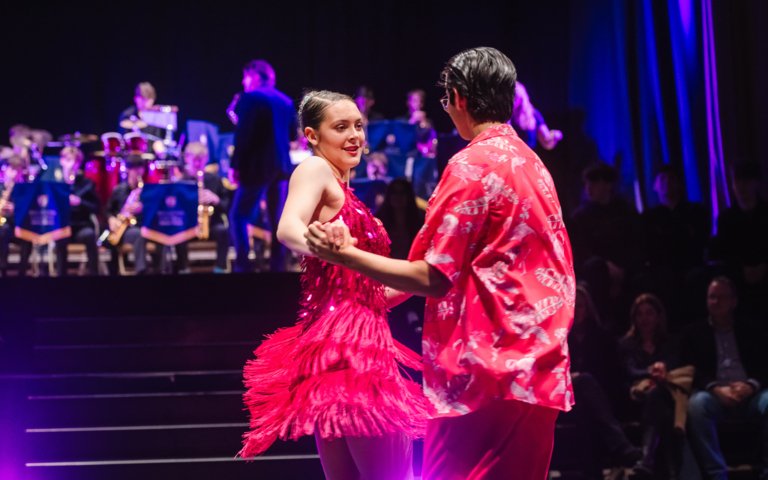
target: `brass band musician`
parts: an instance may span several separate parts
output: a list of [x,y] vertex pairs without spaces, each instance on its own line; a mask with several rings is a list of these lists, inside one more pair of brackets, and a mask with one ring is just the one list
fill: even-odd
[[25,182],[28,177],[28,164],[22,156],[14,153],[8,159],[2,170],[0,186],[0,278],[7,275],[8,266],[9,246],[11,242],[16,243],[20,248],[20,259],[18,269],[18,276],[26,276],[30,264],[29,260],[32,252],[32,243],[14,237],[15,224],[13,219],[14,207],[10,196],[13,188],[16,184]]
[[[145,161],[139,156],[130,155],[125,159],[126,171],[126,179],[115,187],[107,203],[106,209],[108,226],[111,236],[120,237],[103,244],[111,249],[111,260],[109,266],[110,275],[118,275],[118,261],[121,245],[128,244],[132,246],[135,258],[134,266],[136,275],[141,275],[147,273],[147,240],[141,236],[140,227],[140,217],[142,210],[140,196],[145,170]],[[155,254],[159,256],[160,248]]]
[[[230,243],[229,226],[226,214],[228,213],[230,192],[224,185],[222,178],[215,174],[204,171],[209,157],[209,152],[207,146],[200,142],[191,142],[185,147],[183,157],[184,161],[183,170],[176,170],[175,175],[176,181],[188,181],[199,182],[202,175],[202,184],[199,184],[199,202],[201,207],[213,206],[213,210],[207,218],[209,238],[216,242],[216,259],[213,273],[224,273],[228,271],[228,262],[227,257]],[[177,269],[179,273],[189,273],[189,241],[176,245]]]
[[87,259],[87,274],[92,275],[98,275],[98,249],[96,241],[96,229],[97,225],[94,220],[99,208],[98,200],[93,182],[85,177],[80,170],[83,162],[83,153],[79,148],[72,146],[66,146],[61,151],[59,163],[61,167],[55,172],[56,178],[70,185],[70,201],[71,211],[70,224],[72,231],[72,237],[56,241],[57,276],[67,276],[67,246],[71,243],[85,244]]

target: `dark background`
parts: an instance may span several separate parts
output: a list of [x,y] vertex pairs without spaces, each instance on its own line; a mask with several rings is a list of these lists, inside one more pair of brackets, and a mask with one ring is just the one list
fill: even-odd
[[151,81],[158,91],[158,103],[179,105],[182,117],[207,120],[229,128],[224,112],[233,94],[240,90],[241,68],[249,59],[264,58],[274,65],[279,88],[297,100],[305,88],[325,88],[351,93],[358,84],[372,85],[377,97],[376,109],[391,117],[405,112],[405,92],[416,87],[428,90],[427,109],[441,130],[449,130],[449,120],[442,114],[438,101],[440,93],[435,86],[440,68],[451,55],[471,46],[492,45],[508,53],[531,86],[532,94],[545,111],[563,110],[566,106],[567,64],[567,10],[556,2],[476,2],[470,12],[448,8],[444,3],[392,2],[250,2],[240,5],[227,1],[202,4],[163,2],[140,4],[117,3],[94,6],[21,4],[3,8],[4,25],[0,32],[5,47],[0,104],[0,129],[19,122],[48,130],[57,135],[77,130],[98,133],[114,129],[120,111],[132,103],[133,88],[139,81]]
[[[181,128],[189,118],[216,122],[224,132],[232,129],[224,114],[232,95],[240,89],[241,67],[252,58],[265,58],[277,69],[277,86],[297,101],[305,88],[332,89],[351,93],[358,84],[370,84],[378,98],[375,108],[390,118],[405,113],[405,91],[418,87],[427,90],[426,109],[440,132],[450,131],[452,125],[437,103],[441,92],[434,86],[443,63],[452,55],[465,48],[482,45],[496,46],[512,59],[534,102],[552,127],[564,130],[566,140],[552,152],[539,152],[555,177],[566,211],[579,200],[581,168],[597,157],[612,163],[619,159],[608,137],[624,136],[638,153],[637,123],[646,121],[637,115],[620,125],[602,111],[625,101],[628,115],[641,109],[632,87],[622,95],[609,88],[605,99],[598,96],[606,75],[647,76],[643,58],[637,56],[637,7],[603,13],[617,7],[610,0],[562,1],[478,0],[455,7],[446,2],[235,2],[74,3],[42,4],[38,2],[0,6],[0,40],[4,46],[0,84],[0,145],[7,144],[7,128],[18,122],[48,130],[56,136],[76,131],[99,134],[116,129],[119,112],[132,103],[133,88],[139,81],[151,81],[158,91],[158,103],[179,105]],[[762,55],[768,16],[766,2],[713,0],[723,134],[727,158],[745,157],[768,164],[761,137],[767,126],[768,97],[765,93],[768,60]],[[660,32],[655,48],[661,52],[659,75],[666,103],[674,103],[675,74],[663,71],[667,37]],[[605,38],[598,34],[612,21],[612,28],[626,29],[628,40]],[[607,54],[619,49],[630,67],[617,73]],[[628,3],[653,5],[652,20],[661,22],[666,2],[650,1]],[[693,22],[701,22],[693,0],[669,0],[694,9]],[[631,184],[638,169],[622,169],[625,187]],[[706,168],[699,169],[700,183],[707,186]],[[582,94],[587,88],[593,89],[590,97]],[[629,78],[630,88],[640,82]]]

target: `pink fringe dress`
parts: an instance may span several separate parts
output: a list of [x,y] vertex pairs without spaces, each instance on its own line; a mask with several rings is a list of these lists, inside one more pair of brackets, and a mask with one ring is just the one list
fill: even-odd
[[[402,433],[415,439],[423,436],[430,408],[418,384],[405,377],[399,365],[421,370],[421,359],[417,354],[393,339],[388,324],[384,288],[381,284],[348,269],[326,263],[314,257],[306,257],[303,263],[301,311],[296,325],[278,330],[267,337],[254,353],[256,358],[248,361],[244,369],[244,382],[247,389],[244,400],[250,412],[250,431],[244,435],[244,445],[238,456],[249,457],[261,454],[278,438],[294,440],[317,431],[322,438],[381,436],[385,434]],[[385,230],[365,205],[344,184],[346,201],[335,218],[342,218],[358,241],[357,247],[376,254],[389,255],[389,240]]]

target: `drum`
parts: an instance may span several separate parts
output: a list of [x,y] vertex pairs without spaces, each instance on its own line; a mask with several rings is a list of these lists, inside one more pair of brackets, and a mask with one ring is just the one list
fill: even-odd
[[119,133],[113,132],[108,132],[101,135],[101,139],[103,147],[104,155],[106,158],[115,157],[121,155],[125,148],[123,138]]
[[94,182],[96,193],[100,201],[101,205],[105,205],[110,197],[114,188],[121,181],[121,166],[123,162],[117,156],[107,157],[98,156],[89,159],[85,164],[84,171],[86,177]]
[[154,160],[149,163],[149,167],[146,176],[146,183],[167,183],[173,181],[174,167],[176,166],[176,162],[165,160]]
[[136,132],[132,132],[124,134],[123,138],[125,145],[127,151],[133,153],[148,153],[148,143],[147,139],[143,134]]

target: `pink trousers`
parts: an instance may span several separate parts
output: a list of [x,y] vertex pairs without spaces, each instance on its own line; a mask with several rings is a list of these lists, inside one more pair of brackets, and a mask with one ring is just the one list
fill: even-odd
[[546,480],[553,447],[555,423],[559,410],[529,404],[513,400],[497,400],[474,412],[458,417],[445,417],[432,420],[428,423],[424,449],[423,480]]

